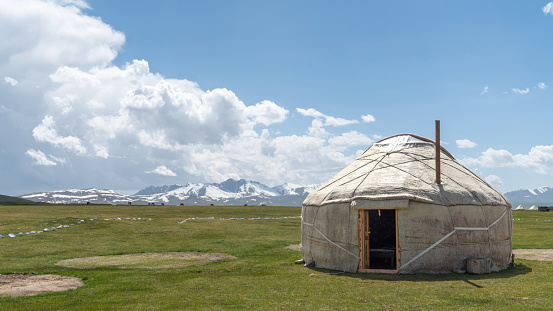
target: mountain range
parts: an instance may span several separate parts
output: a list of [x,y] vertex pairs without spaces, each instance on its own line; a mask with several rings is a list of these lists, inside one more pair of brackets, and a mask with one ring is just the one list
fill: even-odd
[[[229,179],[221,183],[192,183],[157,186],[150,186],[139,191],[133,195],[124,194],[113,190],[89,189],[62,190],[58,191],[40,192],[20,196],[18,197],[36,202],[71,204],[85,204],[89,202],[93,204],[129,204],[144,205],[149,203],[175,205],[183,204],[188,205],[242,205],[246,204],[253,205],[267,205],[300,206],[308,194],[316,189],[318,185],[303,185],[288,183],[274,187],[270,187],[255,181],[241,179],[239,180]],[[531,205],[542,206],[548,206],[553,205],[553,187],[541,187],[534,189],[522,189],[504,193],[514,207],[521,205],[528,209]]]
[[193,183],[158,186],[150,186],[139,191],[133,195],[124,194],[113,190],[89,189],[59,190],[60,191],[39,192],[20,196],[21,198],[37,202],[59,203],[66,204],[84,204],[88,202],[94,204],[136,204],[141,205],[150,203],[176,205],[180,204],[189,205],[208,205],[212,204],[225,205],[241,205],[245,204],[256,205],[269,205],[300,206],[307,195],[318,187],[318,185],[302,185],[287,183],[274,187],[270,187],[255,181],[241,179],[239,180],[229,179],[221,183]]
[[509,200],[514,208],[518,206],[518,205],[522,205],[527,209],[533,205],[540,206],[553,206],[553,188],[549,187],[540,187],[535,189],[521,189],[505,193],[505,195]]

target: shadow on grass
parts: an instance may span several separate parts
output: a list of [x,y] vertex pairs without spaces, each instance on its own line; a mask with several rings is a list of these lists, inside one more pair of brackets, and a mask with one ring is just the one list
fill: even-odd
[[517,262],[514,267],[506,269],[501,271],[488,274],[474,275],[476,274],[430,274],[426,273],[412,274],[391,274],[369,273],[353,273],[341,272],[313,267],[307,268],[315,272],[333,275],[340,277],[355,278],[363,280],[387,281],[428,282],[461,281],[478,288],[482,288],[482,286],[474,283],[474,281],[490,279],[500,279],[509,278],[530,273],[533,269]]

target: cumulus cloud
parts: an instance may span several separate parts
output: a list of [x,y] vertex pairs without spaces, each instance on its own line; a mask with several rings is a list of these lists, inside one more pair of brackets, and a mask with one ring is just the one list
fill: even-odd
[[370,123],[370,122],[374,122],[376,121],[374,116],[373,116],[369,114],[365,115],[364,115],[360,118],[362,118],[363,122]]
[[73,151],[78,154],[83,155],[86,153],[86,148],[82,144],[80,139],[76,137],[72,136],[60,136],[55,128],[55,122],[52,116],[45,116],[40,125],[36,126],[33,130],[33,136],[37,142],[46,142],[51,144],[55,146],[61,147],[68,150]]
[[284,122],[289,112],[289,111],[277,105],[273,102],[265,100],[255,105],[246,107],[245,112],[247,116],[251,118],[254,122],[268,126],[275,123],[279,123]]
[[63,164],[64,160],[50,155],[49,157],[45,155],[42,151],[38,150],[31,149],[27,150],[25,154],[33,159],[33,165],[51,166],[55,166],[59,163]]
[[356,131],[352,131],[350,132],[344,133],[339,136],[333,137],[327,140],[329,144],[333,149],[343,151],[350,147],[364,146],[368,147],[375,141],[363,134]]
[[100,20],[82,13],[81,9],[88,7],[85,1],[62,1],[19,0],[15,2],[11,1],[0,1],[0,20],[2,20],[0,54],[0,71],[6,73],[34,80],[41,79],[41,73],[51,72],[61,65],[78,66],[84,69],[96,66],[107,66],[116,56],[118,51],[125,42],[125,36]]
[[341,118],[338,118],[326,115],[318,111],[313,108],[304,109],[300,108],[296,108],[297,112],[304,116],[313,117],[319,119],[324,119],[324,125],[327,126],[334,126],[332,127],[344,126],[358,123],[358,121],[356,120],[349,120]]
[[478,145],[477,144],[467,139],[464,139],[460,140],[456,140],[457,147],[460,148],[474,148]]
[[170,169],[163,165],[159,166],[155,169],[151,171],[146,171],[146,173],[151,173],[160,175],[165,176],[177,176],[177,174],[175,173]]
[[314,137],[306,135],[296,135],[272,137],[268,130],[263,130],[261,134],[250,132],[243,137],[233,139],[225,144],[206,146],[189,146],[188,155],[183,164],[183,168],[187,173],[198,176],[202,176],[205,180],[221,181],[230,178],[235,178],[242,176],[256,180],[268,182],[279,182],[293,180],[300,182],[320,182],[329,178],[355,159],[355,154],[346,155],[339,150],[343,146],[330,145],[325,138]]
[[527,168],[541,174],[553,174],[553,145],[549,146],[538,146],[532,147],[528,154],[512,154],[506,150],[497,150],[490,148],[483,152],[480,157],[474,158],[466,158],[461,161],[469,166],[474,166],[486,168],[506,167],[517,168]]
[[485,86],[482,92],[481,91],[481,95],[483,95],[487,93],[488,93],[488,86]]
[[541,82],[542,83],[538,83],[538,88],[543,90],[548,87],[547,86],[545,83]]
[[486,182],[495,187],[499,187],[503,186],[503,182],[501,178],[499,176],[493,175],[489,175],[484,178],[484,179]]
[[553,15],[553,2],[551,2],[547,4],[542,8],[542,12],[545,14],[543,15]]
[[513,93],[518,94],[526,94],[530,92],[530,89],[529,88],[523,89],[513,88],[512,91]]
[[19,82],[15,79],[10,77],[5,77],[5,83],[10,85],[13,86],[17,86]]
[[[273,127],[288,120],[289,110],[270,100],[245,104],[230,90],[223,88],[204,90],[197,83],[184,79],[170,79],[151,71],[147,60],[136,60],[118,67],[112,62],[125,41],[125,36],[97,18],[88,16],[81,10],[88,8],[88,2],[76,0],[20,0],[10,3],[0,0],[0,34],[4,42],[0,46],[0,71],[9,85],[14,82],[7,77],[17,77],[18,87],[30,96],[8,101],[2,93],[0,111],[25,115],[25,130],[15,131],[10,141],[0,141],[6,147],[16,140],[24,146],[20,149],[4,148],[16,159],[23,158],[25,165],[31,159],[35,165],[51,166],[55,171],[57,181],[84,171],[94,174],[86,181],[102,187],[112,187],[111,182],[132,183],[134,187],[150,183],[142,178],[145,173],[175,177],[179,171],[179,178],[219,182],[229,178],[248,178],[271,184],[286,182],[316,183],[327,179],[348,164],[364,149],[378,136],[369,136],[353,131],[335,134],[326,131],[325,126],[339,127],[360,122],[326,115],[314,109],[296,109],[299,114],[313,118],[305,135],[281,134]],[[375,117],[364,115],[361,120],[372,123]],[[158,163],[172,163],[170,169]],[[66,160],[72,165],[63,165]]]
[[312,122],[311,126],[308,128],[308,132],[309,136],[317,137],[322,138],[326,137],[330,135],[324,128],[324,123],[319,119],[313,119]]
[[[77,135],[92,155],[103,158],[114,156],[132,157],[130,150],[147,156],[137,161],[159,161],[156,150],[165,151],[164,158],[179,164],[185,172],[209,181],[221,181],[227,178],[251,178],[266,182],[281,182],[285,176],[308,182],[320,182],[323,175],[307,173],[324,163],[328,164],[322,171],[332,172],[345,166],[355,155],[342,153],[349,148],[360,146],[366,147],[374,140],[355,131],[336,136],[325,131],[324,125],[335,126],[356,123],[357,121],[331,117],[312,109],[297,111],[314,118],[308,130],[310,135],[272,137],[269,130],[263,129],[261,134],[254,129],[257,124],[268,126],[285,121],[289,111],[273,102],[268,100],[249,106],[240,101],[232,91],[226,89],[202,90],[196,83],[185,80],[168,79],[150,72],[148,63],[144,60],[136,60],[121,68],[114,66],[95,68],[85,71],[78,68],[63,66],[50,76],[57,88],[46,93],[46,98],[57,104],[49,106],[49,113],[71,128]],[[310,157],[298,154],[298,150],[305,150],[304,146],[311,146]],[[68,111],[70,105],[73,109]]]
[[80,0],[48,0],[46,1],[51,2],[61,6],[73,6],[77,8],[84,9],[89,9],[91,8],[87,2],[88,1]]

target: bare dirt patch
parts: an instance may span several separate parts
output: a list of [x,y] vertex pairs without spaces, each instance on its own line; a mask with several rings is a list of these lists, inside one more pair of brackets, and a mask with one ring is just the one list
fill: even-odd
[[82,269],[105,268],[114,268],[125,269],[134,268],[151,269],[176,268],[194,264],[199,264],[229,259],[234,259],[235,257],[230,255],[219,253],[183,252],[168,252],[164,253],[145,253],[88,257],[68,259],[57,262],[56,265],[66,267]]
[[293,244],[285,247],[288,249],[290,249],[296,251],[301,251],[301,244]]
[[74,277],[70,277],[52,274],[35,275],[33,274],[6,274],[4,275],[0,275],[0,297],[4,297],[8,296],[15,297],[36,295],[41,293],[50,292],[56,292],[65,291],[71,289],[75,289],[83,285],[83,283],[81,279]]
[[546,261],[553,261],[553,249],[514,249],[512,251],[516,258],[531,260]]

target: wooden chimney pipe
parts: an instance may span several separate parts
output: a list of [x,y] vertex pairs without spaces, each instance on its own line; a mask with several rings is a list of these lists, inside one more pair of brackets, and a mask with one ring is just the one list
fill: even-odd
[[440,120],[435,120],[436,138],[435,144],[436,148],[436,161],[435,165],[436,173],[436,182],[439,186],[441,183],[441,176],[440,159],[441,149],[440,145],[441,141],[440,136]]

